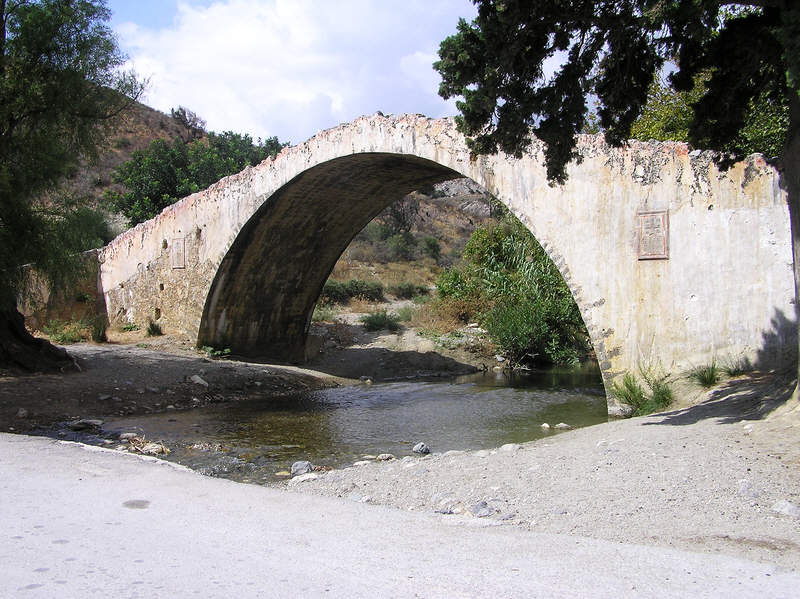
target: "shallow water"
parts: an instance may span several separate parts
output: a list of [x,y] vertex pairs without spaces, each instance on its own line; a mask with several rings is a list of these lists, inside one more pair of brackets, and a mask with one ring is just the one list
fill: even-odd
[[473,375],[446,382],[401,382],[336,388],[278,398],[252,396],[245,400],[195,410],[130,417],[107,421],[104,427],[107,431],[136,431],[151,440],[161,440],[173,451],[166,457],[204,473],[248,482],[269,483],[279,480],[275,472],[287,470],[295,460],[310,460],[313,464],[336,468],[346,466],[368,454],[391,453],[398,457],[411,454],[411,446],[422,440],[436,453],[454,449],[481,449],[528,441],[556,433],[543,431],[540,424],[565,422],[576,428],[607,420],[606,401],[598,371],[549,371],[510,378],[500,374]]

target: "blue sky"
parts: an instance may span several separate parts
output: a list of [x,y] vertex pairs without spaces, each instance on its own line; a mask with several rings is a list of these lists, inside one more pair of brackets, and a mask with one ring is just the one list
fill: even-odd
[[112,15],[111,25],[132,68],[150,82],[143,102],[165,112],[179,104],[190,108],[207,121],[209,130],[245,132],[257,137],[277,136],[282,140],[298,144],[321,130],[379,110],[385,113],[420,113],[435,117],[455,114],[454,102],[444,102],[437,94],[439,76],[432,68],[440,40],[454,32],[459,17],[472,18],[476,9],[469,0],[108,0]]

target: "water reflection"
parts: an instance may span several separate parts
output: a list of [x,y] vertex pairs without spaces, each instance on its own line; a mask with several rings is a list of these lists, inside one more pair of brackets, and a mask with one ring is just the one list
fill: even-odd
[[170,458],[207,473],[243,480],[274,481],[275,472],[286,469],[294,460],[307,459],[320,466],[343,467],[367,454],[392,453],[398,456],[408,455],[413,444],[423,440],[435,451],[490,448],[511,442],[524,442],[552,434],[542,430],[541,423],[567,422],[575,428],[606,421],[606,403],[598,371],[548,371],[510,377],[496,373],[472,375],[449,382],[400,382],[337,388],[279,398],[253,396],[246,400],[193,411],[125,418],[106,423],[111,429],[142,431],[149,439],[160,439],[173,449]]

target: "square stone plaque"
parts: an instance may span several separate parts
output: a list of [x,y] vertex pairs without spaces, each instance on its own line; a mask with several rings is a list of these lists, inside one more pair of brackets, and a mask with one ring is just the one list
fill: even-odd
[[668,211],[637,212],[638,260],[648,260],[669,259],[669,218]]
[[185,242],[184,238],[172,238],[170,257],[171,267],[174,269],[185,269]]

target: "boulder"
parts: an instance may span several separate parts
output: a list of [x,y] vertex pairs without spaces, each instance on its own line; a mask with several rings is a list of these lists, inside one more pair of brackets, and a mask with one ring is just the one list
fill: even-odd
[[294,477],[302,475],[308,473],[312,472],[314,468],[310,461],[297,461],[292,464],[291,469],[291,476]]
[[423,442],[419,442],[412,448],[412,452],[419,454],[430,454],[430,448]]

